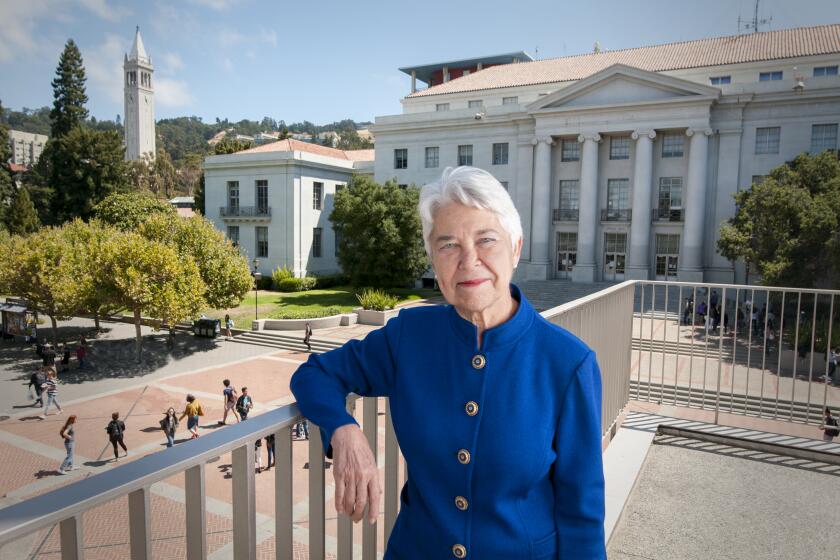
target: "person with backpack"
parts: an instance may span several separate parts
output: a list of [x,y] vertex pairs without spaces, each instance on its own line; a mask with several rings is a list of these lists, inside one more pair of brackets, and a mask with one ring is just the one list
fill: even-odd
[[245,421],[250,411],[253,407],[253,401],[248,392],[247,387],[242,387],[242,392],[236,402],[236,410],[240,417],[241,421]]
[[31,374],[29,384],[29,389],[34,391],[35,398],[33,406],[39,407],[43,406],[42,389],[43,384],[46,382],[46,376],[44,368],[40,368]]
[[74,455],[75,443],[74,426],[77,418],[76,415],[70,415],[60,431],[60,435],[63,439],[66,452],[67,453],[65,458],[58,469],[58,473],[63,475],[74,469]]
[[199,437],[198,429],[199,425],[199,417],[204,416],[204,411],[197,399],[191,394],[187,394],[186,399],[187,403],[184,411],[178,420],[183,420],[184,416],[188,418],[187,427],[192,434],[190,439],[195,439]]
[[222,381],[224,386],[223,392],[224,410],[223,420],[219,421],[219,425],[225,425],[228,414],[232,412],[233,415],[239,423],[240,419],[236,412],[237,394],[235,389],[228,378]]
[[179,423],[175,409],[171,407],[166,412],[164,418],[160,421],[160,425],[166,436],[167,440],[167,447],[174,447],[174,439]]
[[118,461],[119,457],[118,450],[118,444],[125,452],[125,456],[127,456],[127,448],[124,439],[125,425],[123,421],[119,420],[119,412],[114,412],[112,415],[112,419],[106,427],[105,429],[108,435],[114,451],[115,461]]
[[840,435],[840,430],[837,419],[833,417],[829,408],[825,408],[825,412],[823,424],[819,428],[823,430],[823,441],[829,442],[833,441],[834,437]]
[[311,352],[311,346],[310,342],[312,334],[311,324],[308,321],[305,326],[305,335],[303,341],[307,347],[309,352]]
[[44,344],[44,349],[41,356],[42,358],[42,365],[45,367],[54,367],[55,365],[56,353],[50,343]]

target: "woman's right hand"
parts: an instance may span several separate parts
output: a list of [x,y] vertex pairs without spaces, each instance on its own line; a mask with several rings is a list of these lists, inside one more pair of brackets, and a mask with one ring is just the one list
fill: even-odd
[[364,508],[369,504],[368,521],[373,524],[378,517],[380,505],[381,490],[376,462],[368,441],[359,427],[354,424],[348,424],[335,430],[331,440],[333,451],[333,471],[335,482],[335,506],[338,513],[347,513],[355,523],[360,521],[364,514]]

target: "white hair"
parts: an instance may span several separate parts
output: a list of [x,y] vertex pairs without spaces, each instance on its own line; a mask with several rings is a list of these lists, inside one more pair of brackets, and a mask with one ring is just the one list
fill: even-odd
[[447,167],[439,179],[422,187],[419,200],[419,211],[422,224],[424,244],[428,256],[432,256],[430,237],[433,229],[435,213],[442,207],[450,203],[459,203],[466,206],[488,210],[496,214],[501,226],[509,235],[514,251],[519,241],[523,236],[520,216],[508,192],[494,176],[483,169],[467,166],[460,166],[455,168]]

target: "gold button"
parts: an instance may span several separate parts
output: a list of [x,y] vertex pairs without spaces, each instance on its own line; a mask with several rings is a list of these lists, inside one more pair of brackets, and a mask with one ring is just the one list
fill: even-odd
[[465,497],[460,496],[456,496],[455,499],[455,504],[458,509],[462,511],[466,511],[468,508],[468,502]]
[[471,460],[471,455],[466,449],[462,449],[458,451],[457,456],[459,462],[464,465],[469,464]]
[[473,401],[469,401],[465,406],[465,410],[468,416],[475,416],[478,412],[478,405],[477,403]]
[[483,355],[477,354],[472,359],[472,366],[476,369],[483,369],[486,364],[486,360]]
[[463,545],[459,544],[452,545],[452,553],[454,557],[462,559],[466,557],[467,553],[466,549]]

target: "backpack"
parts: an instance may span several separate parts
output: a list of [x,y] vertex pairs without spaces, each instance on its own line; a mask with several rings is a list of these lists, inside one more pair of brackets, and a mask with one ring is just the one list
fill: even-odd
[[236,409],[239,414],[247,414],[248,410],[247,406],[251,403],[251,397],[247,395],[241,395],[238,399],[236,403]]
[[110,438],[114,439],[118,439],[122,435],[123,431],[122,427],[121,422],[112,420],[106,428],[107,433],[109,434]]
[[[826,425],[825,432],[830,436],[836,436],[840,435],[840,429],[838,429],[838,421],[834,417],[826,419]],[[834,426],[834,428],[829,428],[829,426]]]

